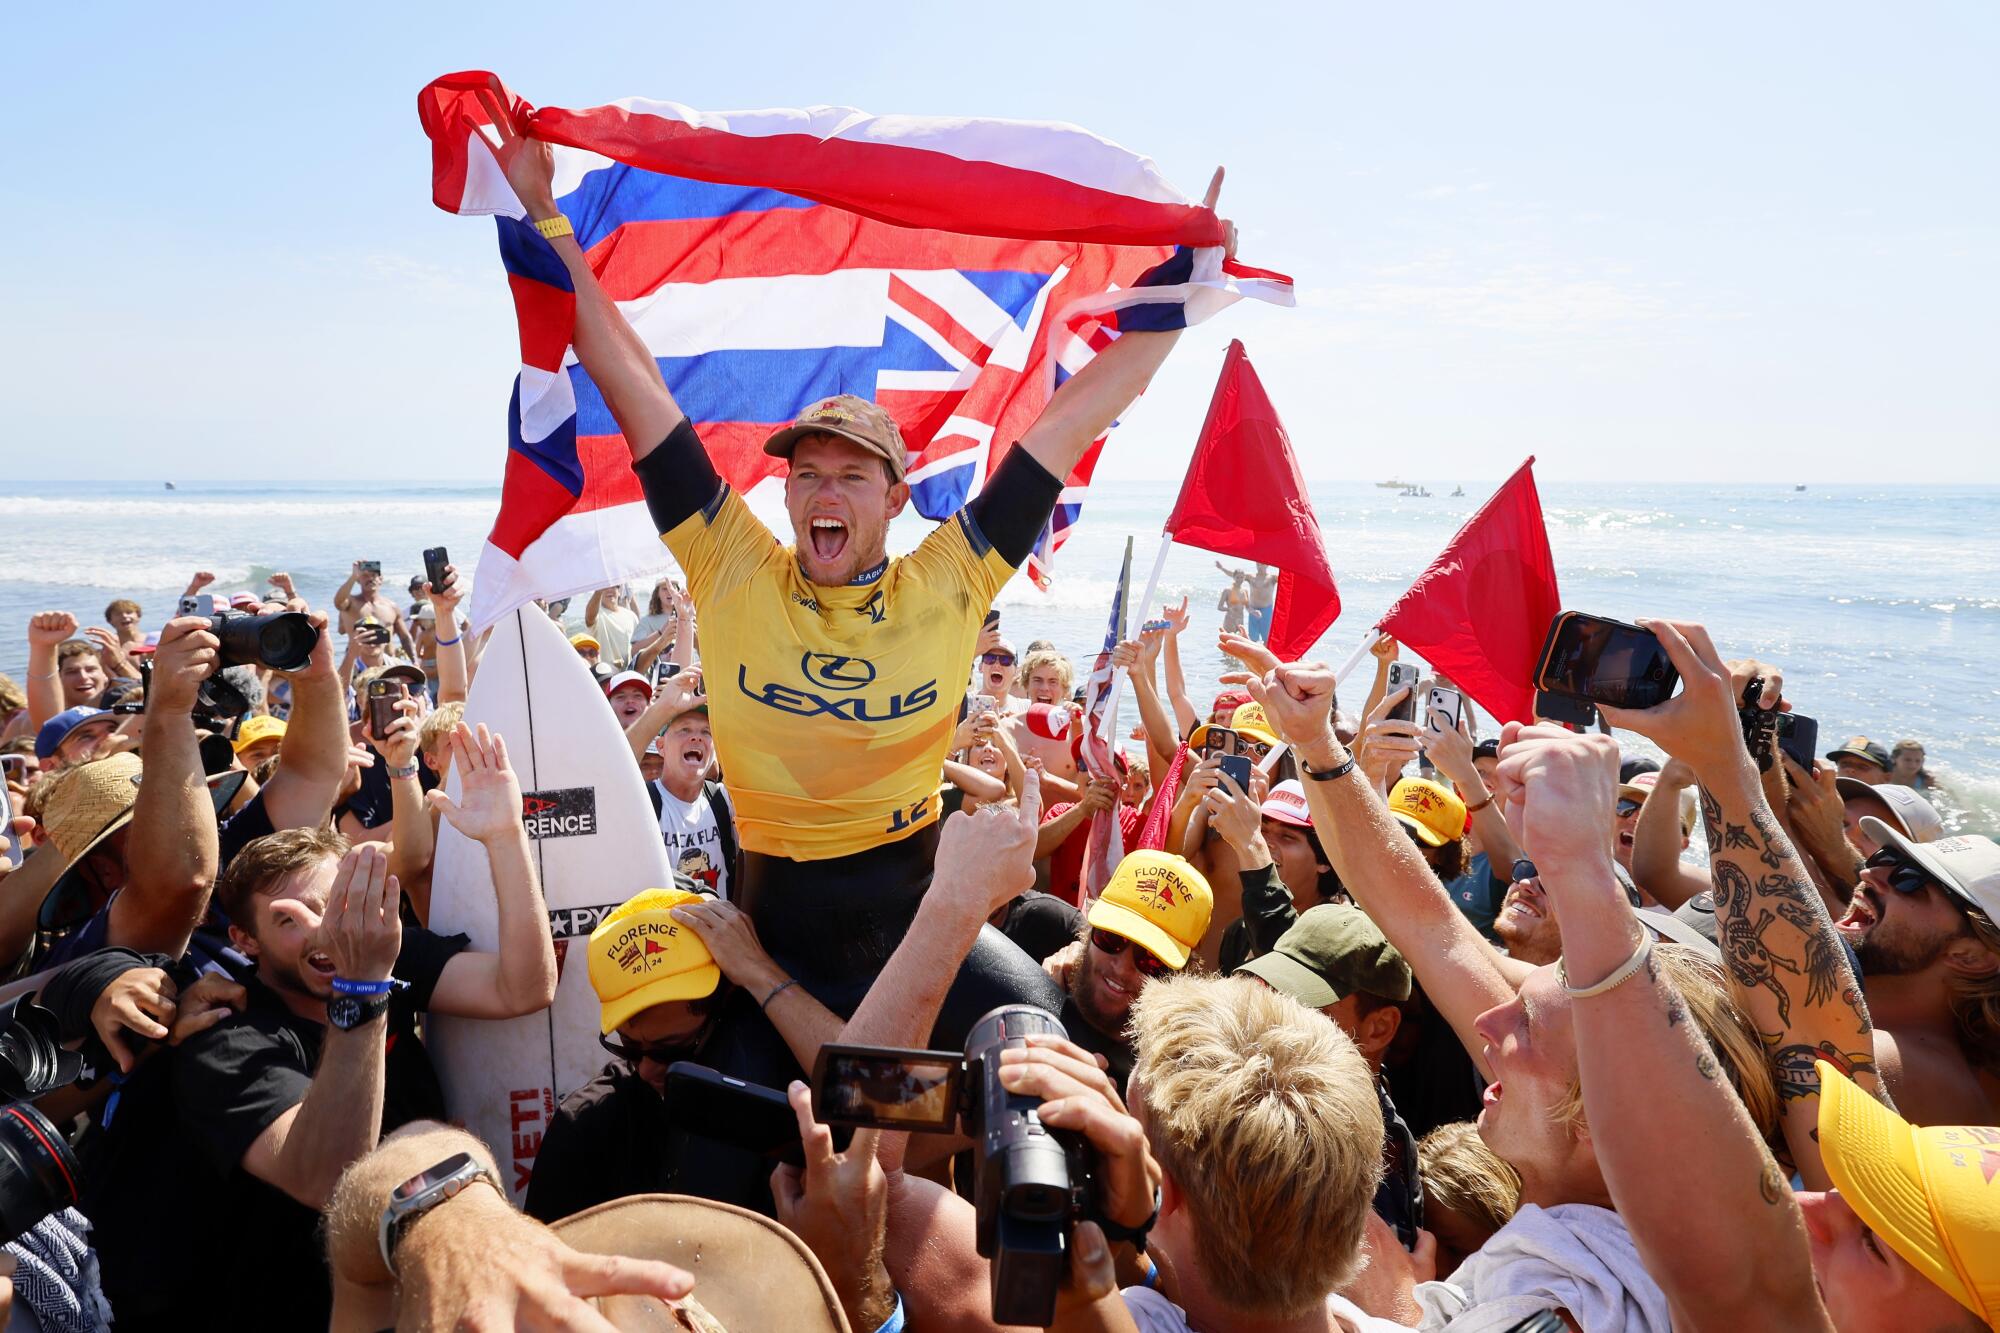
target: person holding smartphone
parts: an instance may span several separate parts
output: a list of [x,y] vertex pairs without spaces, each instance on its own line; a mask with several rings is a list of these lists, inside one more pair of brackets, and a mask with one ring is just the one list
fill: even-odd
[[382,591],[381,565],[379,560],[356,560],[347,579],[334,595],[334,605],[338,614],[338,628],[342,634],[352,635],[358,625],[371,619],[396,637],[405,656],[415,659],[415,645],[408,628],[405,615],[396,602]]

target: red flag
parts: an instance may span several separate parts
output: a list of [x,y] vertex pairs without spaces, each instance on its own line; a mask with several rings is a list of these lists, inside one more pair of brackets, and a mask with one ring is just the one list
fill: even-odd
[[1339,615],[1340,603],[1333,573],[1289,438],[1239,341],[1232,340],[1184,484],[1165,529],[1177,543],[1267,564],[1281,571],[1268,637],[1269,648],[1287,661],[1304,654]]
[[1442,553],[1380,620],[1377,627],[1414,650],[1499,720],[1532,721],[1534,696],[1532,675],[1549,626],[1560,609],[1560,595],[1530,457],[1455,534]]

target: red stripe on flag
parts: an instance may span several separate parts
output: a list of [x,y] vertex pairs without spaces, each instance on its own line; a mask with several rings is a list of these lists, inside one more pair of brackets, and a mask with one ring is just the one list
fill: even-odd
[[574,327],[575,294],[529,278],[510,274],[506,276],[516,304],[522,364],[553,373],[560,370],[571,341]]
[[777,277],[869,268],[918,270],[951,269],[1049,272],[1075,257],[1074,243],[963,236],[894,226],[829,208],[737,212],[714,218],[630,220],[592,247],[587,256],[601,283],[614,300],[632,300],[651,294],[669,274],[675,283],[701,283],[729,278]]
[[901,278],[891,275],[888,295],[890,301],[910,313],[940,336],[971,363],[983,367],[992,351],[984,341],[966,330],[945,308],[916,290]]
[[[740,491],[746,491],[768,477],[783,475],[786,461],[762,453],[763,442],[783,424],[728,422],[697,423],[697,430],[715,467],[726,483]],[[621,434],[578,436],[578,452],[586,477],[584,496],[571,507],[578,512],[629,503],[643,498],[636,476],[631,470],[627,446]]]
[[900,226],[1024,238],[1055,238],[1111,244],[1217,246],[1223,242],[1222,222],[1213,211],[1193,205],[1150,202],[1043,173],[991,162],[971,161],[910,145],[818,138],[807,135],[742,136],[611,106],[575,110],[541,107],[526,128],[535,138],[597,152],[638,168],[711,182],[764,187],[799,195]]
[[501,501],[488,541],[497,548],[519,561],[526,549],[553,523],[577,507],[577,499],[562,485],[524,454],[510,450],[507,457]]

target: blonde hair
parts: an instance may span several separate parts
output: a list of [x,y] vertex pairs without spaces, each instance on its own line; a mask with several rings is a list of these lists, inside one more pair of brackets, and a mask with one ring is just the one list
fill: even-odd
[[1364,1058],[1338,1026],[1292,999],[1249,979],[1181,975],[1146,984],[1131,1012],[1136,1059],[1130,1084],[1134,1100],[1143,1099],[1149,1145],[1188,1203],[1200,1267],[1220,1299],[1241,1313],[1286,1318],[1306,1313],[1352,1276],[1362,1261],[1361,1239],[1381,1172],[1383,1124],[1373,1077]]
[[1518,1208],[1521,1183],[1517,1173],[1487,1145],[1472,1122],[1461,1122],[1437,1126],[1417,1144],[1426,1202],[1460,1215],[1490,1236],[1510,1221]]
[[20,685],[4,673],[0,673],[0,720],[7,719],[27,706],[26,694]]
[[463,718],[464,704],[457,701],[441,705],[426,716],[419,729],[419,750],[441,764],[442,756],[441,749],[446,740]]
[[1072,692],[1075,681],[1075,668],[1069,659],[1056,649],[1048,648],[1029,652],[1020,662],[1018,678],[1024,691],[1032,672],[1040,667],[1051,666],[1057,669],[1061,677],[1060,700],[1066,700]]
[[[1687,945],[1656,941],[1651,958],[1685,1003],[1689,1014],[1766,1144],[1776,1152],[1784,1151],[1779,1132],[1780,1098],[1766,1053],[1753,1022],[1729,992],[1720,962]],[[1581,1082],[1573,1080],[1568,1094],[1553,1113],[1575,1133],[1586,1125]]]
[[[1946,975],[1948,1003],[1954,1018],[1961,1048],[1974,1065],[1990,1073],[2000,1074],[2000,967],[1980,975],[1966,975],[1954,970]],[[2000,959],[2000,931],[1986,914],[1970,907],[1964,907],[1964,914],[1970,935]]]

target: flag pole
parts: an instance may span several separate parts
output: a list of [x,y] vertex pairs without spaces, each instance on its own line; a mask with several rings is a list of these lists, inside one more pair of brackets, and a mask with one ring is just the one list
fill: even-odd
[[1350,656],[1335,673],[1335,685],[1342,684],[1383,637],[1383,631],[1378,627],[1372,629]]
[[[1173,541],[1171,531],[1163,531],[1161,543],[1142,596],[1136,604],[1140,611],[1139,624],[1142,628],[1146,620],[1145,609],[1152,605]],[[1115,723],[1115,718],[1127,672],[1124,667],[1116,667],[1111,678],[1108,703],[1096,721],[1096,733],[1097,739],[1110,743],[1107,732]]]

